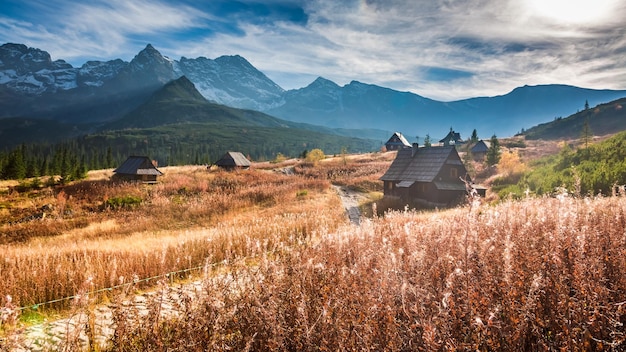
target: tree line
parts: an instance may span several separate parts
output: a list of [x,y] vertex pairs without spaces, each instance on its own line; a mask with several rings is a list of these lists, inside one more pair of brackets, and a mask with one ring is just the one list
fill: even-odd
[[88,151],[74,143],[69,142],[56,145],[34,144],[24,144],[10,151],[0,152],[0,179],[19,179],[49,176],[60,176],[60,182],[64,183],[70,181],[84,178],[88,170],[92,169],[113,167],[115,160],[110,147],[103,153],[99,153],[94,150]]
[[56,144],[41,143],[31,144],[23,144],[11,150],[0,150],[0,179],[12,179],[39,178],[47,176],[60,176],[60,183],[85,178],[87,171],[117,167],[130,155],[144,155],[156,160],[159,166],[184,165],[208,165],[218,160],[225,152],[234,150],[241,151],[253,161],[273,160],[278,155],[299,157],[308,147],[301,144],[289,143],[282,141],[272,141],[251,145],[240,142],[232,142],[226,145],[223,140],[207,141],[200,143],[193,139],[178,138],[134,136],[125,134],[87,136]]

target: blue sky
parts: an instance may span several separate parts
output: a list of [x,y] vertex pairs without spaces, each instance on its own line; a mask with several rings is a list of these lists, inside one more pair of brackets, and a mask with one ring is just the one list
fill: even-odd
[[131,59],[149,43],[164,55],[174,59],[204,57],[213,59],[223,55],[241,55],[284,89],[303,88],[320,75],[342,86],[354,80],[418,94],[433,99],[448,100],[505,94],[518,86],[556,83],[591,88],[626,89],[626,1],[616,0],[342,0],[188,1],[92,0],[88,2],[63,0],[0,0],[0,43],[18,43],[48,51],[54,60],[63,59],[78,67],[89,60]]

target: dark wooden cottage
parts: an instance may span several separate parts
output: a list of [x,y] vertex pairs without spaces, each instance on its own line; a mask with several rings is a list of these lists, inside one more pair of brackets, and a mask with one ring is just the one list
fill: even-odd
[[454,146],[443,146],[421,147],[415,147],[401,149],[387,171],[381,178],[384,183],[384,196],[398,197],[404,200],[427,204],[433,206],[447,206],[456,204],[463,200],[467,193],[466,186],[463,180],[470,182],[467,172]]
[[147,183],[157,183],[157,177],[164,174],[156,168],[149,157],[145,156],[129,156],[123,164],[114,170],[114,179],[129,181],[135,181]]
[[490,147],[490,143],[489,141],[479,140],[470,150],[472,155],[475,161],[476,160],[484,160]]
[[228,152],[223,155],[221,159],[220,159],[215,163],[218,167],[229,170],[240,169],[248,169],[251,164],[249,160],[240,152]]
[[460,133],[454,132],[452,128],[451,128],[449,133],[443,139],[439,140],[439,144],[440,143],[444,146],[456,145],[463,144],[463,140],[461,138]]
[[403,135],[399,132],[395,132],[385,144],[386,150],[389,151],[395,150],[399,150],[406,147],[411,147],[411,145]]

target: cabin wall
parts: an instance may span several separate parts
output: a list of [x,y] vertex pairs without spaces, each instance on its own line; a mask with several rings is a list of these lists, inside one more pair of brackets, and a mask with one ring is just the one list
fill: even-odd
[[156,183],[157,181],[157,175],[144,175],[128,174],[124,174],[116,173],[113,177],[114,179],[119,180],[130,182],[135,182],[152,183]]

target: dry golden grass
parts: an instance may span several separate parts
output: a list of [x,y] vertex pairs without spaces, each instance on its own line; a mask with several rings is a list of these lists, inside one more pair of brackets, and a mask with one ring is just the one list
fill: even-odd
[[[235,256],[257,255],[256,251],[266,251],[280,245],[277,241],[308,238],[323,229],[334,228],[345,220],[338,200],[326,181],[254,170],[238,172],[208,172],[202,167],[164,168],[165,175],[159,184],[150,186],[124,183],[111,183],[99,176],[52,190],[33,192],[29,195],[13,193],[3,195],[14,204],[8,219],[24,219],[25,214],[37,214],[42,204],[51,204],[47,217],[5,223],[1,226],[3,243],[0,247],[4,259],[0,264],[3,280],[1,306],[8,295],[21,307],[74,295],[88,277],[96,288],[105,288],[132,281],[135,277],[144,278],[197,266]],[[141,199],[141,204],[127,208],[109,209],[103,206],[108,199],[131,196]],[[262,244],[252,252],[246,241],[257,241]]]
[[[193,168],[169,169],[161,184],[155,186],[88,184],[65,188],[54,195],[56,201],[89,219],[84,225],[71,227],[55,237],[43,236],[1,246],[6,259],[0,264],[5,286],[21,305],[78,292],[89,275],[97,288],[201,264],[222,262],[224,275],[208,277],[204,284],[207,298],[185,307],[182,318],[162,319],[151,313],[138,324],[123,314],[115,315],[116,334],[108,349],[112,351],[161,350],[243,350],[266,351],[291,350],[380,350],[389,351],[490,350],[516,351],[537,350],[622,350],[626,345],[626,197],[573,198],[533,198],[490,205],[474,203],[456,209],[426,212],[398,211],[361,222],[360,228],[348,224],[338,198],[329,187],[330,182],[360,189],[372,189],[393,158],[393,153],[376,153],[360,159],[335,158],[312,165],[294,164],[295,174],[290,176],[264,169],[235,173],[209,173]],[[134,194],[145,200],[136,208],[97,211],[102,198]],[[67,216],[49,221],[51,225],[72,220]]]
[[149,320],[140,326],[124,324],[110,350],[128,351],[137,349],[282,351],[287,350],[377,350],[392,351],[487,350],[517,351],[556,350],[579,351],[600,350],[617,351],[625,348],[626,296],[626,239],[624,235],[626,198],[564,199],[544,198],[502,203],[496,206],[476,206],[431,213],[395,212],[355,227],[344,227],[328,232],[314,245],[298,246],[262,257],[257,266],[235,264],[230,268],[232,276],[213,277],[205,282],[207,297],[200,305],[185,312],[185,319],[160,322],[156,331]]

